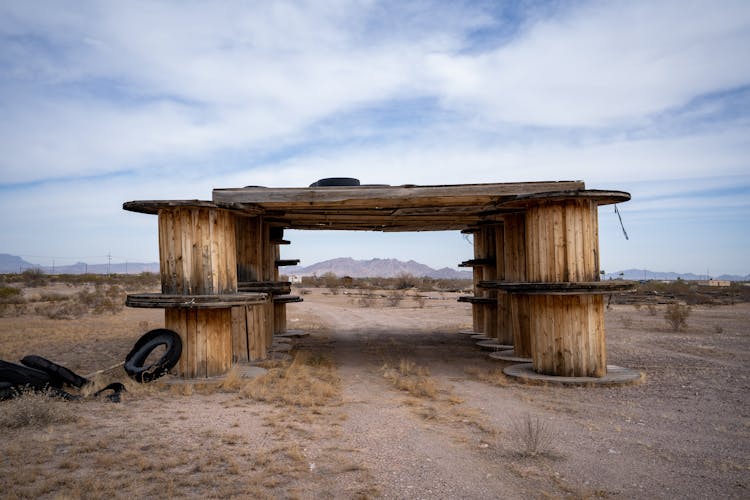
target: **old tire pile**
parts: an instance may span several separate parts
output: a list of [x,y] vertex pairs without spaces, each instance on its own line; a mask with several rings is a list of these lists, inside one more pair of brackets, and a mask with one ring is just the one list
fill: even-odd
[[[59,364],[37,355],[29,355],[20,360],[20,365],[0,359],[0,400],[12,399],[25,391],[45,391],[51,396],[69,400],[76,400],[82,397],[67,392],[67,388],[81,389],[92,382]],[[178,363],[182,350],[182,341],[177,333],[167,329],[156,329],[148,332],[141,337],[126,357],[124,368],[130,377],[140,383],[148,383],[164,375]],[[94,393],[95,397],[103,395],[112,402],[119,402],[121,393],[127,390],[121,382],[114,382]],[[161,345],[167,346],[165,352],[157,361],[146,364],[150,354]]]

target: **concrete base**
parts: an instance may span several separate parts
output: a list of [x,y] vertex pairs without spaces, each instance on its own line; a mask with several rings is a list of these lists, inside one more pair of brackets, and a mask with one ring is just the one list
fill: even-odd
[[478,341],[485,341],[494,340],[494,338],[486,336],[485,334],[476,334],[471,336],[472,339]]
[[461,330],[457,333],[464,335],[468,335],[470,336],[477,335],[483,335],[483,333],[481,332],[476,332],[472,330]]
[[504,351],[513,349],[513,345],[501,344],[497,343],[494,339],[492,340],[480,341],[476,343],[477,346],[485,350],[496,351]]
[[291,344],[285,343],[280,343],[278,344],[273,344],[271,348],[271,352],[282,353],[289,352],[292,348]]
[[[157,379],[151,384],[169,386],[179,386],[192,385],[195,389],[214,387],[219,386],[226,381],[229,373],[218,376],[206,378],[197,378],[187,379],[169,375]],[[267,373],[267,369],[246,363],[237,363],[233,365],[232,370],[236,371],[242,379],[252,379]]]
[[507,361],[519,363],[531,363],[531,358],[522,357],[516,356],[515,352],[512,348],[511,350],[506,350],[493,352],[489,354],[490,358],[502,361]]
[[287,330],[287,331],[273,334],[276,337],[290,337],[294,338],[305,337],[309,336],[309,332],[308,332],[301,330]]
[[533,371],[533,365],[529,363],[515,365],[509,366],[503,369],[504,374],[510,377],[525,383],[536,384],[549,384],[573,386],[610,386],[636,384],[641,382],[644,377],[643,373],[639,371],[613,365],[607,365],[607,374],[603,377],[569,377],[545,375],[539,374]]

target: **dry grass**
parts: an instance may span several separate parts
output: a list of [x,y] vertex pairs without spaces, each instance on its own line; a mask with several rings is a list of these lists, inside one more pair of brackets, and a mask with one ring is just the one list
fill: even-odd
[[690,314],[692,309],[690,306],[676,303],[674,303],[667,306],[664,317],[667,322],[673,331],[678,331],[687,328],[687,319]]
[[533,418],[527,413],[522,419],[512,421],[513,434],[512,435],[519,446],[519,451],[521,455],[529,457],[543,456],[550,455],[553,450],[553,446],[555,438],[555,433],[551,426],[545,421],[540,419],[539,417]]
[[500,387],[507,387],[510,383],[509,379],[506,377],[501,368],[485,369],[473,366],[465,366],[463,370],[466,374],[477,380]]
[[0,403],[2,411],[0,415],[0,428],[44,427],[56,424],[62,424],[76,421],[78,419],[73,408],[74,403],[59,400],[49,393],[45,392],[23,391],[20,395],[10,400]]
[[292,363],[279,363],[269,369],[268,373],[254,379],[243,386],[240,391],[241,396],[260,401],[308,407],[325,405],[335,398],[340,397],[340,381],[333,363],[327,358],[305,351],[297,353]]
[[382,368],[383,375],[396,389],[407,392],[413,396],[420,398],[436,399],[438,392],[438,386],[434,379],[430,378],[430,373],[428,368],[418,365],[412,361],[407,359],[401,359],[397,367],[392,367],[386,363]]

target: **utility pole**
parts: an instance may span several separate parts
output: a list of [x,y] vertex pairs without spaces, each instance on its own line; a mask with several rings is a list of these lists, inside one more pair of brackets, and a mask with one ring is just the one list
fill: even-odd
[[55,274],[55,261],[53,258],[52,263],[52,274]]
[[109,252],[107,256],[108,257],[107,270],[107,274],[109,277],[110,273],[111,257],[111,252]]

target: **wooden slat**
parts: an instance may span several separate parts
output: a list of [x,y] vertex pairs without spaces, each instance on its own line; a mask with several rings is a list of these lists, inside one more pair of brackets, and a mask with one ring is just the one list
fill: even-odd
[[585,189],[582,181],[562,181],[557,182],[508,183],[498,184],[474,184],[443,186],[377,186],[306,188],[248,188],[214,189],[212,198],[214,202],[227,202],[256,204],[264,208],[284,207],[288,208],[299,207],[328,206],[410,208],[418,208],[426,206],[451,206],[486,205],[494,202],[500,197],[511,197],[534,193]]
[[192,295],[151,293],[143,294],[129,294],[126,299],[126,305],[130,307],[149,308],[207,309],[212,309],[229,308],[240,305],[257,304],[262,304],[270,301],[270,295],[263,293],[250,292],[246,293],[241,293],[218,295]]
[[238,362],[250,361],[250,356],[248,343],[247,320],[245,310],[245,306],[237,306],[231,308],[232,342],[232,360]]

